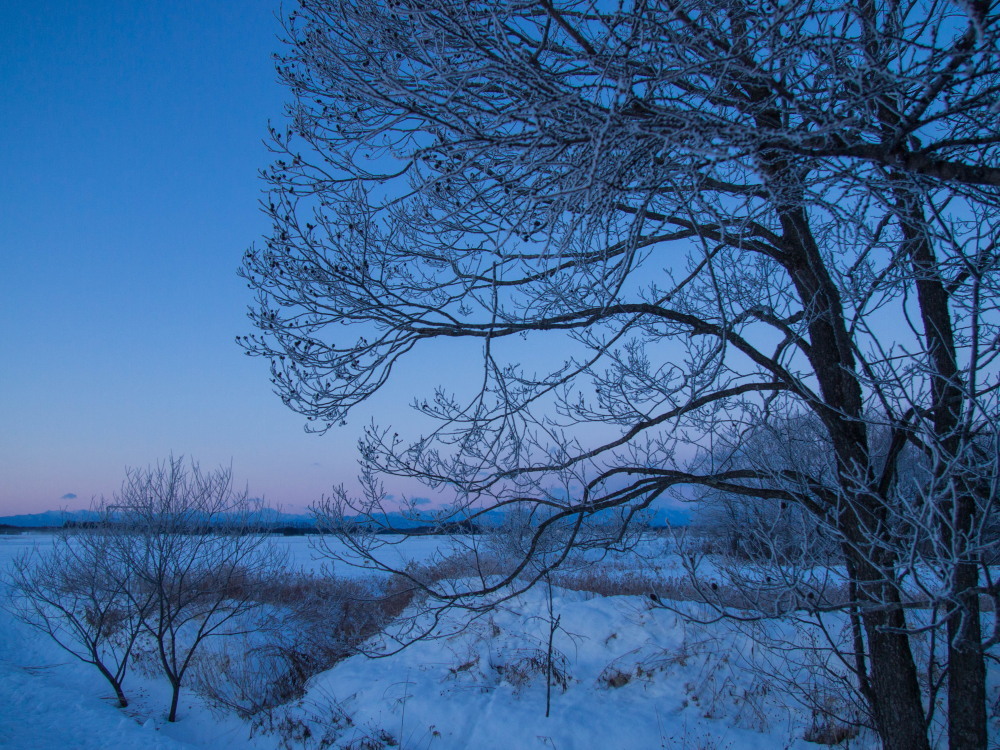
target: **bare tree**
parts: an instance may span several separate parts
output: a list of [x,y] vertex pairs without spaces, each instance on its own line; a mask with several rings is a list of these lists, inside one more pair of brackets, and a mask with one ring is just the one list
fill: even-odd
[[[431,427],[410,441],[389,426],[368,429],[361,450],[365,474],[413,478],[454,495],[457,518],[530,501],[550,510],[535,532],[566,526],[565,549],[599,542],[583,532],[589,518],[614,511],[623,529],[649,504],[686,484],[796,506],[836,531],[859,622],[858,679],[886,748],[928,748],[927,721],[904,598],[918,567],[939,608],[947,644],[949,746],[984,747],[986,740],[985,667],[979,596],[997,589],[982,585],[985,519],[996,481],[997,294],[1000,85],[996,7],[990,2],[949,3],[938,0],[748,3],[736,0],[638,1],[605,6],[584,0],[484,2],[459,0],[304,0],[287,22],[288,49],[278,68],[293,97],[287,129],[271,130],[276,161],[266,173],[273,230],[263,247],[248,251],[242,272],[259,297],[251,317],[259,333],[240,339],[248,352],[270,358],[274,388],[320,432],[338,424],[391,378],[396,364],[439,340],[471,343],[481,362],[476,383],[413,402]],[[817,422],[830,458],[819,475],[792,465],[728,466],[710,461],[715,436],[748,434],[807,413]],[[379,516],[385,495],[374,480],[361,498],[342,497],[327,510]],[[898,470],[908,447],[926,457],[925,479],[902,487]],[[482,592],[520,586],[524,559]],[[444,603],[465,601],[469,593],[439,591]],[[884,451],[874,450],[873,432],[888,435]],[[376,543],[358,550],[377,561]]]
[[130,572],[108,555],[107,535],[101,529],[91,528],[56,535],[51,549],[43,551],[33,548],[14,560],[8,572],[11,588],[10,609],[21,620],[49,636],[62,648],[79,659],[95,666],[112,687],[121,707],[129,705],[123,686],[135,644],[142,630],[143,615],[149,604],[148,598],[126,596],[131,580]]
[[284,558],[259,530],[261,502],[249,498],[246,491],[234,491],[230,469],[203,472],[197,463],[185,464],[182,458],[171,458],[153,467],[128,470],[120,492],[101,506],[104,527],[109,539],[107,550],[117,567],[128,572],[126,592],[134,611],[141,613],[143,628],[153,638],[162,668],[173,690],[167,720],[175,722],[180,691],[185,676],[206,638],[239,635],[261,628],[265,623],[252,617],[263,610],[256,588],[261,580],[276,573]]

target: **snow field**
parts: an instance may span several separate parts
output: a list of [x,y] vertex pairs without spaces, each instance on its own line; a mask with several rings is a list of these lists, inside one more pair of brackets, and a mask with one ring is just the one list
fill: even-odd
[[[545,716],[547,642],[551,625],[546,588],[539,586],[475,618],[458,609],[443,614],[436,638],[419,641],[389,656],[375,659],[357,654],[310,678],[303,696],[247,721],[209,704],[187,684],[182,691],[178,723],[164,722],[170,690],[149,659],[141,659],[124,683],[132,704],[126,709],[116,708],[110,689],[94,668],[78,661],[4,611],[0,617],[0,748],[161,748],[393,748],[445,750],[464,748],[557,748],[561,750],[592,748],[673,748],[714,749],[815,748],[803,738],[813,723],[810,711],[796,704],[777,681],[745,668],[761,651],[746,634],[726,623],[695,625],[671,610],[655,607],[646,595],[606,596],[552,587],[552,616],[560,618],[553,637],[554,671],[550,717]],[[605,561],[611,578],[637,570],[677,576],[681,565],[652,546],[644,559]],[[278,538],[272,542],[288,549],[291,570],[315,574],[328,569],[305,537]],[[402,560],[430,561],[442,552],[442,539],[416,536],[393,548]],[[0,536],[0,567],[27,546],[49,544],[46,535]],[[796,638],[790,627],[775,622],[767,626],[779,641]],[[876,747],[874,739],[865,732],[851,740],[851,748]],[[336,575],[371,575],[336,563]],[[218,639],[204,657],[226,650],[226,639]],[[677,602],[676,606],[697,615],[699,604]],[[419,600],[406,613],[420,622]]]

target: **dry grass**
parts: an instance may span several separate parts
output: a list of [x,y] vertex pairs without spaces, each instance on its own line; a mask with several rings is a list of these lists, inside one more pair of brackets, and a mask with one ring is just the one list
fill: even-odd
[[624,569],[613,566],[601,566],[595,565],[584,569],[566,572],[557,572],[552,575],[553,584],[565,589],[588,592],[603,596],[648,596],[656,592],[664,592],[668,589],[675,590],[680,588],[680,579],[668,579],[656,573]]
[[[817,607],[847,606],[849,600],[846,586],[824,586],[811,589],[805,586],[798,589],[782,583],[774,583],[763,575],[760,583],[737,585],[709,580],[698,581],[683,573],[670,575],[655,568],[638,569],[630,562],[605,561],[598,563],[557,569],[550,574],[553,585],[569,590],[585,592],[604,597],[619,596],[646,596],[654,605],[669,606],[669,601],[707,603],[723,608],[756,611],[774,615]],[[438,582],[471,578],[485,581],[495,576],[510,575],[513,562],[493,556],[466,552],[447,557],[428,564],[411,564],[405,573],[420,584],[429,587]],[[525,572],[518,577],[527,581],[533,574]]]
[[302,696],[309,678],[332,667],[357,651],[359,645],[382,629],[409,604],[413,594],[397,579],[347,579],[308,574],[290,574],[286,572],[267,580],[257,582],[253,589],[254,598],[274,613],[272,627],[259,631],[257,639],[223,644],[223,650],[206,655],[195,672],[195,688],[215,705],[234,711],[244,718],[257,717],[284,703]]
[[422,564],[412,563],[406,568],[406,574],[426,586],[442,580],[456,580],[466,578],[485,578],[509,574],[512,569],[510,564],[493,555],[485,555],[469,551],[448,556],[431,562]]

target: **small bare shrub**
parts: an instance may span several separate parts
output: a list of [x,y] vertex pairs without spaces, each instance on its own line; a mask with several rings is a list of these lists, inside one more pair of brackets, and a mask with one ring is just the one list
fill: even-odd
[[602,671],[597,680],[599,686],[611,689],[615,689],[623,687],[631,682],[634,676],[631,672],[624,671],[616,667],[609,666]]
[[298,671],[295,665],[289,662],[281,651],[272,647],[255,647],[243,640],[232,652],[206,654],[194,668],[193,688],[214,706],[232,711],[244,719],[249,719],[298,696],[299,688]]
[[830,717],[814,717],[813,722],[803,736],[804,741],[824,745],[836,745],[856,737],[860,731],[857,726],[842,723]]
[[371,734],[367,734],[351,741],[347,744],[343,746],[344,750],[386,750],[386,748],[392,748],[399,747],[399,743],[394,736],[382,729],[377,729]]
[[114,690],[120,707],[129,705],[122,685],[128,670],[134,661],[143,624],[144,608],[149,600],[130,600],[126,593],[131,577],[129,569],[107,554],[107,536],[97,529],[89,529],[74,533],[63,533],[56,536],[49,550],[30,549],[13,560],[3,576],[10,589],[4,605],[15,617],[53,639],[63,650],[84,662],[95,666]]
[[859,723],[851,721],[851,708],[842,695],[837,693],[833,687],[828,685],[812,685],[808,692],[812,706],[812,721],[802,738],[809,742],[825,745],[836,745],[856,737],[860,730]]
[[454,667],[449,668],[449,673],[452,675],[456,675],[471,670],[479,664],[479,658],[475,656],[475,658],[462,663]]
[[[508,658],[496,662],[491,665],[500,678],[504,680],[514,688],[517,695],[538,678],[545,679],[549,663],[549,655],[546,650],[530,648],[518,650],[510,653]],[[568,688],[570,679],[567,658],[559,650],[552,653],[551,683],[565,692]]]
[[262,711],[251,719],[252,735],[257,733],[274,736],[279,750],[328,750],[332,748],[342,748],[344,736],[349,732],[358,734],[353,720],[336,700],[327,697],[316,701],[300,702]]

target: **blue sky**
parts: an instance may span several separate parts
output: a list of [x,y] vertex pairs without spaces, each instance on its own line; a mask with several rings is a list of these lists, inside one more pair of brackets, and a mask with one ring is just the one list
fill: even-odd
[[118,488],[126,466],[149,464],[172,453],[196,457],[205,467],[231,463],[237,479],[287,510],[299,510],[335,484],[354,477],[354,445],[365,418],[322,438],[302,432],[303,419],[285,408],[271,392],[265,362],[245,357],[233,340],[250,329],[244,313],[251,294],[234,273],[245,249],[268,229],[257,204],[262,184],[255,174],[269,159],[262,142],[269,119],[280,120],[285,93],[276,81],[271,56],[279,47],[278,2],[204,0],[59,2],[6,0],[0,7],[0,285],[0,515],[86,505]]
[[[394,380],[343,427],[321,437],[303,432],[304,420],[272,395],[266,361],[246,357],[234,337],[253,332],[245,314],[253,295],[235,273],[245,249],[269,230],[258,203],[263,185],[256,174],[271,158],[262,142],[269,121],[282,122],[285,93],[276,80],[272,55],[281,49],[278,0],[6,0],[0,4],[0,384],[0,515],[87,507],[93,498],[110,495],[119,487],[127,466],[148,466],[172,454],[196,458],[205,468],[231,464],[236,480],[272,504],[297,513],[341,482],[355,487],[357,439],[369,421],[413,434],[420,424],[407,407],[414,397],[429,399],[439,379],[478,382],[478,344],[468,358],[440,341],[422,348],[419,357],[394,368]],[[420,485],[394,482],[387,489],[397,495],[427,493]]]

